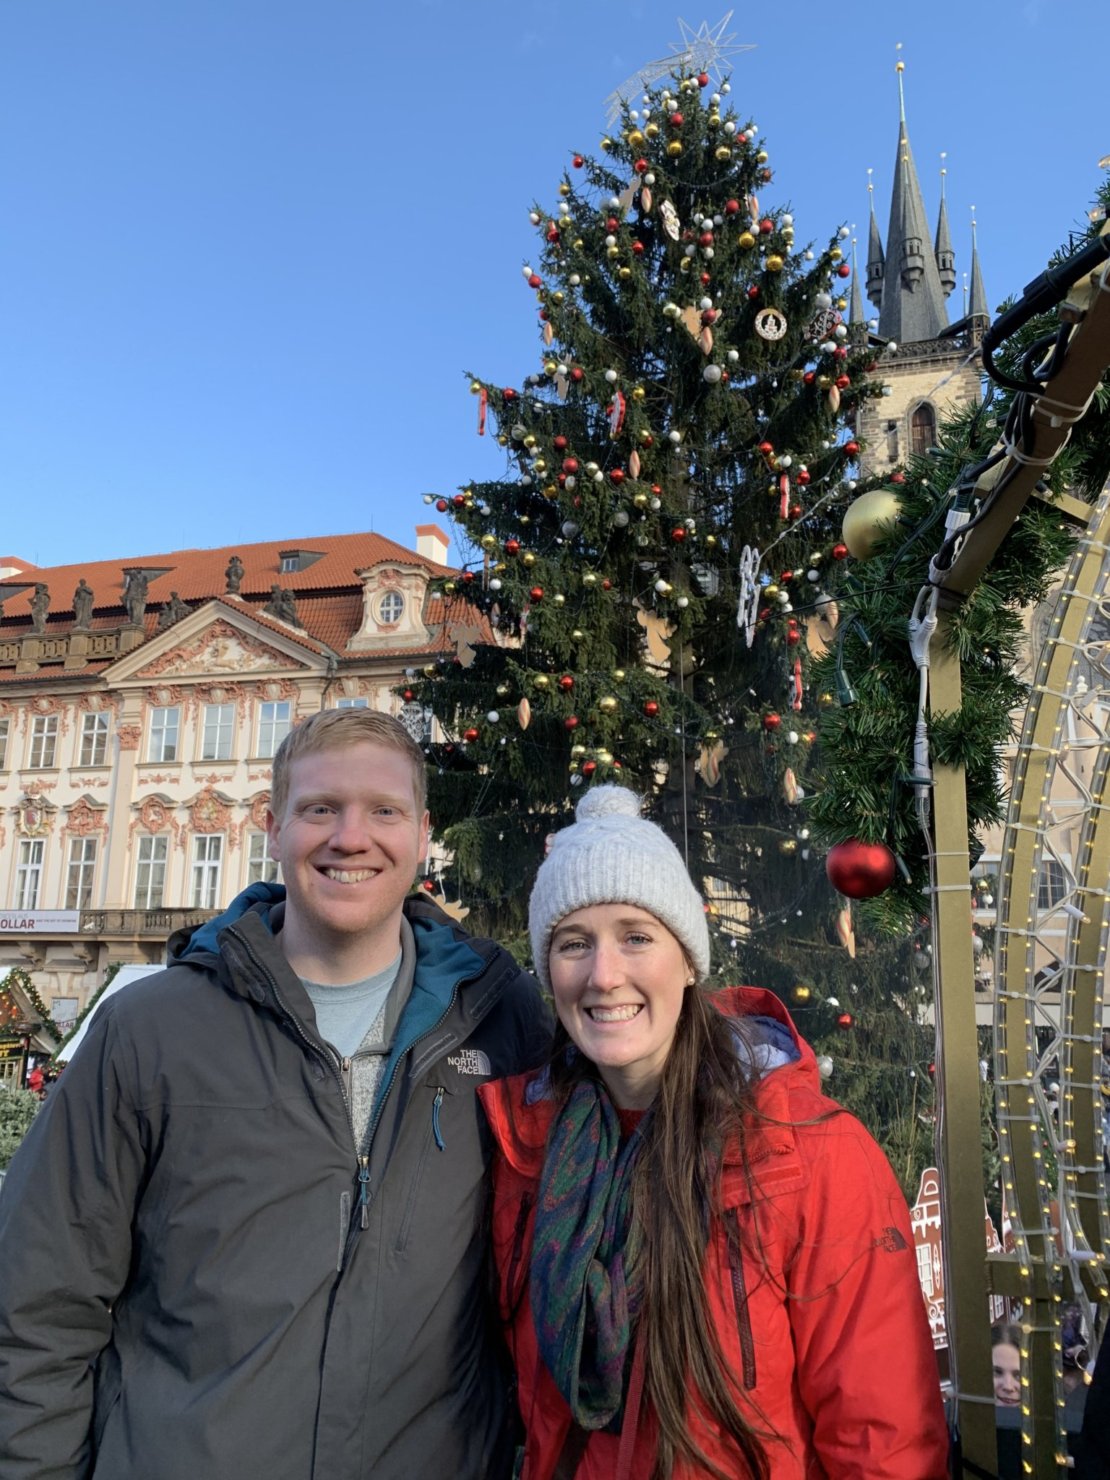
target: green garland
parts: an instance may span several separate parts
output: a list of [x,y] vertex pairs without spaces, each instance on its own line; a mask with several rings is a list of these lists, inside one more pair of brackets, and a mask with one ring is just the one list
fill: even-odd
[[[23,992],[41,1020],[42,1025],[56,1041],[60,1041],[62,1035],[28,974],[20,968],[13,966],[0,984],[0,1002],[9,997],[12,985],[18,985]],[[0,1026],[0,1037],[4,1030]]]

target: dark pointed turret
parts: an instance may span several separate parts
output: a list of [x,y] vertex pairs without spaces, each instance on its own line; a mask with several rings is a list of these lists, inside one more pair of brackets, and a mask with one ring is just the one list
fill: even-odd
[[[935,243],[935,256],[940,283],[946,299],[951,294],[957,283],[957,276],[955,268],[955,256],[952,244],[947,212],[945,182],[947,171],[942,162],[941,174],[941,193],[939,215]],[[941,157],[943,161],[946,156],[942,153]]]
[[900,99],[900,122],[879,325],[880,336],[903,344],[935,340],[948,324],[937,263],[930,246],[922,196],[907,133],[902,78],[904,63],[897,62]]
[[877,310],[881,307],[885,260],[881,238],[875,215],[873,198],[874,188],[869,168],[868,173],[868,184],[870,211],[868,256],[867,265],[867,296]]
[[973,215],[972,222],[972,255],[970,295],[966,314],[973,322],[973,327],[980,335],[989,324],[991,315],[986,296],[981,270],[977,244],[977,223]]
[[851,252],[852,264],[852,282],[849,313],[849,325],[865,324],[865,317],[863,299],[857,265],[857,240],[853,235]]

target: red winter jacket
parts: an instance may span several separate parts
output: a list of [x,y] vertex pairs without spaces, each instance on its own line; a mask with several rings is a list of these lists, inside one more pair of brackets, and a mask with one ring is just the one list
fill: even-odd
[[[821,1094],[813,1050],[799,1038],[782,1003],[768,991],[734,987],[714,998],[728,1015],[770,1018],[790,1031],[798,1057],[764,1073],[755,1095],[761,1116],[751,1124],[747,1143],[755,1196],[738,1160],[726,1157],[721,1214],[714,1219],[705,1265],[710,1314],[736,1380],[738,1401],[761,1429],[769,1425],[780,1437],[766,1446],[773,1480],[937,1480],[947,1476],[947,1439],[934,1356],[922,1301],[906,1203],[883,1154],[858,1121]],[[501,1312],[514,1358],[526,1443],[522,1480],[551,1480],[570,1425],[570,1412],[539,1356],[528,1295],[535,1198],[554,1104],[538,1085],[526,1096],[535,1074],[484,1084],[478,1091],[499,1147],[494,1167],[493,1244]],[[576,1470],[577,1480],[611,1480],[616,1473],[620,1436],[596,1432]],[[654,1453],[654,1422],[644,1403],[629,1480],[648,1480]],[[727,1452],[700,1421],[695,1430],[704,1451],[722,1461]],[[728,1222],[739,1232],[742,1258],[730,1253]],[[673,1480],[691,1480],[695,1472],[679,1464]]]

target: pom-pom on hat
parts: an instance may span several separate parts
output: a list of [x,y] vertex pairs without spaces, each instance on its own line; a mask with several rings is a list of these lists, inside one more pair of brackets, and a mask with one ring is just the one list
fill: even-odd
[[681,943],[699,980],[707,976],[710,963],[709,936],[703,902],[676,847],[660,828],[640,815],[640,798],[627,788],[614,785],[594,786],[577,805],[575,823],[554,834],[550,852],[538,872],[529,904],[529,923],[535,972],[545,986],[550,987],[548,957],[552,933],[559,921],[575,910],[599,904],[622,903],[638,906],[656,916]]

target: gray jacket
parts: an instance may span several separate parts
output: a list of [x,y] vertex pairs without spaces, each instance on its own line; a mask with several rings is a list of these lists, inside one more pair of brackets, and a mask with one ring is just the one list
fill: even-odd
[[106,1003],[14,1160],[0,1203],[0,1474],[7,1480],[146,1480],[493,1480],[511,1469],[510,1403],[487,1308],[486,1173],[490,1142],[474,1091],[477,1084],[536,1063],[551,1039],[534,982],[493,943],[469,938],[427,901],[406,903],[416,947],[415,978],[375,1104],[366,1158],[357,1155],[335,1056],[317,1036],[310,1004],[257,907],[199,940],[165,972],[125,989]]

